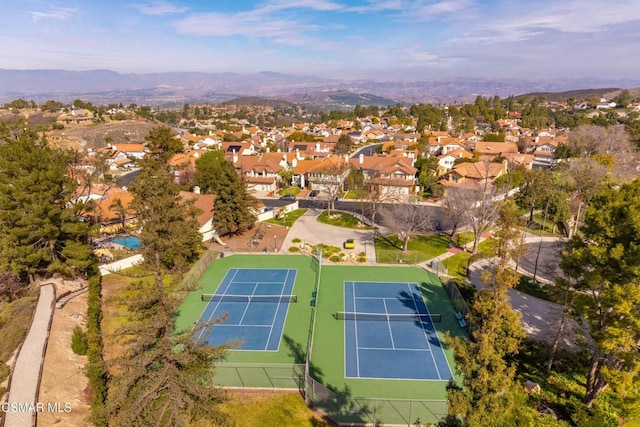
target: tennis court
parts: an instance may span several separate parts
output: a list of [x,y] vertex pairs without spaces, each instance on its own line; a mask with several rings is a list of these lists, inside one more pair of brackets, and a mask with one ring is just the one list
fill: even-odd
[[297,297],[292,293],[297,272],[297,269],[264,269],[230,268],[214,294],[201,294],[202,300],[208,302],[197,323],[202,323],[226,315],[226,320],[204,329],[199,335],[207,335],[207,341],[215,347],[236,340],[239,344],[237,350],[278,351],[288,310],[289,304],[297,302]]
[[446,380],[453,378],[433,323],[440,320],[440,314],[430,314],[417,283],[377,282],[344,282],[344,312],[335,313],[338,319],[344,320],[345,352],[345,378]]

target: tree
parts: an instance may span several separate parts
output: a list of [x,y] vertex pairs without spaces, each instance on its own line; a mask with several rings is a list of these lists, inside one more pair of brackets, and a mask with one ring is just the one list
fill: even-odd
[[603,390],[609,387],[630,405],[637,406],[640,399],[637,389],[640,385],[640,353],[638,349],[640,342],[640,250],[640,180],[636,180],[617,189],[606,189],[593,198],[586,211],[583,225],[580,230],[569,242],[566,250],[562,255],[561,267],[577,291],[572,304],[576,316],[586,322],[589,341],[586,349],[591,355],[583,401],[590,407]]
[[421,206],[413,201],[408,203],[398,203],[384,206],[381,212],[385,223],[392,232],[398,235],[403,244],[403,251],[407,251],[410,237],[419,234],[425,233],[433,228],[433,210]]
[[45,139],[29,129],[24,121],[11,125],[0,125],[0,201],[3,208],[0,212],[0,262],[3,270],[9,270],[26,280],[34,281],[37,276],[58,272],[67,275],[74,275],[84,271],[93,263],[93,255],[89,241],[91,226],[80,217],[85,204],[76,198],[75,191],[77,183],[71,180],[67,174],[72,157],[71,153],[50,147]]
[[[481,236],[495,222],[500,204],[506,198],[506,192],[491,183],[489,179],[485,178],[480,183],[471,183],[467,185],[464,183],[458,187],[452,187],[448,189],[445,198],[445,206],[449,206],[446,211],[456,214],[461,214],[463,220],[471,229],[474,235],[474,241],[472,251],[473,255],[477,253]],[[484,162],[485,174],[488,175],[490,162]]]
[[109,207],[110,209],[114,209],[118,214],[121,225],[123,231],[126,231],[126,223],[125,225],[127,210],[124,206],[121,199],[117,197]]
[[153,128],[146,138],[150,153],[141,160],[141,172],[129,188],[135,196],[131,204],[142,224],[141,241],[143,247],[144,263],[153,273],[153,280],[134,284],[128,297],[127,323],[120,332],[124,337],[125,354],[116,361],[116,376],[109,391],[109,409],[112,424],[117,426],[154,425],[166,426],[185,425],[197,420],[221,420],[215,404],[223,399],[219,391],[206,382],[214,363],[222,357],[224,347],[215,348],[193,338],[190,333],[181,333],[174,328],[174,314],[180,300],[167,292],[166,272],[181,271],[187,261],[195,257],[201,241],[193,207],[181,201],[178,188],[167,162],[175,150],[174,139],[168,128]]
[[628,89],[623,89],[620,94],[614,98],[614,102],[621,108],[626,108],[631,102],[632,98],[630,93]]
[[544,204],[548,193],[552,188],[552,179],[551,174],[548,170],[533,169],[525,172],[523,176],[523,180],[516,196],[516,200],[519,206],[529,210],[529,222],[533,221],[534,209],[540,209]]
[[474,427],[478,426],[525,425],[529,423],[521,423],[527,416],[527,411],[523,407],[525,397],[515,381],[515,367],[509,359],[518,352],[518,347],[525,335],[520,323],[520,314],[511,307],[507,291],[517,283],[518,275],[507,267],[522,246],[521,235],[515,227],[517,220],[517,212],[513,204],[506,203],[501,205],[498,215],[496,236],[499,242],[496,264],[482,275],[487,287],[479,291],[473,302],[468,320],[472,325],[470,339],[447,336],[445,341],[453,347],[457,370],[462,376],[462,387],[452,382],[446,387],[449,404],[449,414],[443,425],[455,425],[452,421],[458,419],[458,425]]
[[184,426],[199,422],[204,422],[224,425],[225,416],[220,412],[218,404],[225,400],[225,394],[209,382],[215,363],[223,357],[226,347],[213,347],[201,339],[195,338],[205,324],[196,328],[193,334],[176,331],[174,325],[174,314],[179,301],[165,289],[162,279],[156,273],[156,279],[150,283],[139,282],[131,286],[128,296],[127,323],[120,331],[124,338],[122,344],[125,349],[124,354],[116,360],[113,368],[117,373],[110,384],[108,406],[111,417],[109,425],[120,426]]
[[197,213],[191,205],[182,202],[179,193],[179,188],[174,179],[173,173],[168,164],[168,160],[176,151],[175,139],[168,127],[153,128],[145,138],[150,152],[140,161],[141,171],[129,188],[134,197],[130,205],[142,225],[140,237],[144,259],[158,271],[162,268],[172,269],[184,266],[186,262],[193,259],[197,256],[201,241],[196,218]]
[[256,218],[251,209],[256,206],[256,199],[249,194],[246,185],[240,178],[231,163],[225,160],[222,151],[212,151],[196,160],[196,182],[204,192],[215,194],[213,222],[215,228],[220,235],[231,233],[240,233],[253,227]]
[[350,137],[346,134],[342,134],[339,138],[335,145],[334,151],[336,155],[342,156],[350,153],[353,146],[353,143]]

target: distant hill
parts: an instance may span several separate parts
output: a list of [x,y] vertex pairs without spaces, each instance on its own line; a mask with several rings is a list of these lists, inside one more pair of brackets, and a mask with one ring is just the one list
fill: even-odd
[[[282,100],[311,107],[316,106],[323,108],[351,108],[356,105],[392,105],[398,103],[411,104],[416,103],[445,104],[471,102],[479,95],[505,97],[515,94],[547,94],[549,100],[552,96],[567,97],[562,91],[574,92],[574,88],[627,88],[640,87],[640,78],[623,80],[586,78],[574,79],[549,79],[527,80],[522,79],[454,77],[417,81],[380,81],[375,74],[368,80],[351,80],[329,79],[306,75],[300,76],[266,71],[246,74],[230,73],[183,72],[149,73],[143,74],[121,73],[108,70],[77,71],[59,70],[20,70],[0,69],[0,104],[19,98],[41,102],[52,99],[67,103],[79,98],[100,105],[115,103],[133,103],[157,106],[179,106],[185,103],[218,103],[241,97],[257,97]],[[595,94],[616,89],[597,89]]]
[[529,100],[538,97],[544,97],[547,101],[556,102],[572,98],[578,101],[584,101],[589,99],[590,97],[595,96],[599,98],[604,97],[608,98],[607,94],[618,93],[622,90],[618,88],[601,88],[599,89],[587,89],[575,90],[560,92],[537,92],[529,93],[517,96],[516,98],[525,97]]
[[299,105],[309,105],[330,108],[352,108],[357,105],[366,106],[376,105],[381,106],[395,105],[398,101],[383,97],[366,93],[356,93],[346,90],[340,90],[336,91],[326,91],[287,95],[282,98]]
[[261,97],[252,96],[250,97],[244,97],[236,98],[226,101],[219,103],[222,105],[253,106],[283,107],[291,107],[295,105],[294,103],[277,99],[272,99]]

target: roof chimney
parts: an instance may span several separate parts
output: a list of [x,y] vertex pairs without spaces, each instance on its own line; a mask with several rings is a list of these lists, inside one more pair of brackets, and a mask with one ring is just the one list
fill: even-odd
[[233,163],[237,163],[238,161],[238,156],[236,151],[234,148],[233,153]]
[[361,166],[364,162],[364,154],[360,154],[359,157],[359,163]]
[[197,194],[201,194],[201,188],[198,186],[194,186],[193,191],[193,193]]

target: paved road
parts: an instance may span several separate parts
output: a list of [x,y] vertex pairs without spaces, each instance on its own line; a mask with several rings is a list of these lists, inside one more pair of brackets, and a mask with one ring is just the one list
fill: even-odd
[[35,425],[35,421],[33,408],[38,409],[37,404],[38,391],[40,383],[40,377],[53,311],[53,304],[55,300],[55,293],[53,284],[42,285],[30,329],[16,359],[11,378],[10,388],[8,392],[7,403],[20,405],[31,404],[35,406],[13,411],[5,411],[5,427],[23,427]]
[[[332,226],[317,221],[317,216],[324,210],[320,209],[308,209],[306,213],[296,221],[290,229],[288,234],[285,240],[287,245],[291,245],[292,239],[297,238],[302,239],[305,243],[316,244],[323,243],[329,245],[342,247],[344,241],[350,238],[355,240],[356,248],[352,250],[344,250],[345,253],[349,252],[358,253],[365,251],[367,255],[368,262],[375,263],[375,249],[373,243],[376,231],[372,230],[361,230]],[[380,230],[384,234],[387,230]],[[284,250],[288,249],[283,247]]]
[[[520,312],[522,316],[522,325],[529,337],[539,341],[545,341],[550,343],[555,340],[562,316],[562,306],[551,302],[547,301],[525,294],[514,289],[509,289],[508,293],[514,310]],[[469,279],[477,289],[481,289],[485,287],[480,274],[487,268],[491,266],[491,260],[483,259],[471,265],[469,271]],[[577,324],[573,320],[569,320],[561,336],[561,345],[567,348],[575,348]]]

